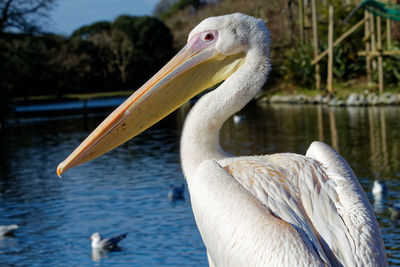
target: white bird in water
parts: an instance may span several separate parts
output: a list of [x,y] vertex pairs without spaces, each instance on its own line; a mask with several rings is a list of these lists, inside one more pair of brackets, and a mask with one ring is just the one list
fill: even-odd
[[385,180],[375,180],[373,184],[372,192],[374,200],[374,201],[373,205],[376,212],[380,213],[384,212],[384,208],[386,200],[387,192],[387,188]]
[[13,235],[14,230],[20,227],[16,224],[12,224],[10,225],[6,225],[0,226],[0,237],[4,236],[8,236]]
[[111,114],[57,169],[58,176],[70,168],[96,158],[140,133],[176,109],[195,95],[223,81],[218,87],[198,100],[186,118],[181,140],[181,163],[187,181],[196,222],[206,247],[210,266],[388,266],[381,234],[372,208],[355,175],[348,164],[337,152],[327,145],[319,142],[312,143],[305,155],[287,153],[259,156],[234,157],[222,150],[219,143],[219,132],[224,121],[244,107],[259,91],[265,82],[270,69],[269,52],[269,34],[264,22],[260,19],[237,13],[230,15],[207,18],[191,31],[186,45],[173,59]]
[[91,240],[91,245],[92,249],[107,250],[112,250],[118,248],[118,243],[122,240],[127,236],[127,233],[120,235],[103,239],[102,239],[101,235],[97,232],[96,232],[92,234],[90,238],[92,241]]
[[381,198],[385,196],[386,196],[387,192],[387,188],[385,180],[375,180],[374,182],[372,191],[373,195],[377,197],[377,198]]
[[244,118],[242,115],[235,115],[234,114],[233,119],[234,124],[238,124],[242,122]]

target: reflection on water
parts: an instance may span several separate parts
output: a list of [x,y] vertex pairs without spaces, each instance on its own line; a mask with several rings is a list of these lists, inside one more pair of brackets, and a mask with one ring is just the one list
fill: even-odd
[[[179,137],[184,115],[178,112],[129,142],[98,159],[68,171],[62,181],[56,177],[55,168],[104,117],[81,117],[46,120],[24,120],[0,131],[0,225],[13,223],[24,224],[15,232],[15,237],[0,240],[0,262],[13,266],[82,266],[105,265],[128,266],[207,266],[205,250],[194,222],[189,201],[169,202],[168,195],[170,185],[181,185],[184,181],[179,162]],[[400,224],[398,220],[391,220],[388,207],[400,201],[400,107],[339,108],[299,105],[252,105],[240,113],[241,120],[234,122],[232,118],[224,125],[221,134],[221,143],[226,150],[237,155],[261,154],[290,151],[304,154],[310,143],[315,140],[321,140],[336,148],[349,162],[373,203],[372,185],[375,179],[385,180],[388,191],[376,212],[383,234],[390,264],[400,266]],[[130,233],[121,245],[121,251],[92,255],[89,236],[96,231],[108,236],[125,232]],[[185,189],[185,199],[190,199]]]

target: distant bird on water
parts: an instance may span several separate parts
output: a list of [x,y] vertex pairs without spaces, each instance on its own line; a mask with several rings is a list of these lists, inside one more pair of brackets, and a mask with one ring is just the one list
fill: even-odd
[[391,212],[390,219],[394,221],[396,220],[399,220],[400,218],[400,203],[396,203],[393,205],[391,205],[388,207],[390,214]]
[[373,185],[372,192],[374,201],[373,204],[374,210],[379,213],[383,213],[385,210],[385,205],[387,193],[387,188],[385,180],[375,180]]
[[238,124],[242,122],[244,120],[244,116],[242,115],[235,115],[234,114],[233,119],[234,124]]
[[4,236],[8,236],[13,235],[14,230],[18,228],[19,228],[19,226],[15,224],[11,224],[13,225],[8,225],[0,226],[0,237]]
[[184,188],[185,188],[184,184],[182,184],[179,186],[170,185],[170,189],[168,193],[168,197],[170,200],[171,201],[179,200],[180,199],[184,199]]
[[97,232],[93,233],[90,238],[92,240],[91,245],[92,249],[105,250],[112,250],[118,248],[118,243],[122,240],[127,236],[127,233],[113,237],[106,238],[102,240],[100,239],[102,239],[101,235]]
[[386,196],[387,192],[387,188],[385,180],[375,180],[373,186],[372,192],[375,200],[380,199],[381,199]]

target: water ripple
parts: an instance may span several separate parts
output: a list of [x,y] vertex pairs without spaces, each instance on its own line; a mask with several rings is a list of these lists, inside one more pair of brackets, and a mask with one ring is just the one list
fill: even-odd
[[[179,129],[174,116],[168,117],[166,122],[151,128],[130,141],[96,160],[70,170],[60,181],[55,174],[55,168],[104,117],[88,117],[84,120],[80,117],[64,117],[11,126],[0,131],[0,224],[16,223],[21,225],[15,237],[0,240],[0,261],[8,266],[87,266],[100,265],[131,266],[207,266],[206,252],[193,218],[187,189],[185,193],[185,200],[171,203],[167,197],[170,184],[185,184],[181,170],[179,158]],[[240,155],[288,152],[304,153],[311,141],[321,140],[337,148],[350,163],[373,204],[372,184],[375,179],[385,179],[389,190],[386,200],[377,212],[390,264],[400,266],[400,232],[399,221],[390,219],[388,205],[400,202],[400,156],[398,109],[388,108],[319,109],[315,106],[252,106],[242,112],[243,119],[239,125],[230,120],[223,127],[221,134],[222,145],[229,152]],[[91,253],[89,237],[95,231],[110,235],[128,232],[127,238],[121,242],[121,251],[103,255],[94,262]],[[322,114],[323,122],[318,122],[318,111]]]

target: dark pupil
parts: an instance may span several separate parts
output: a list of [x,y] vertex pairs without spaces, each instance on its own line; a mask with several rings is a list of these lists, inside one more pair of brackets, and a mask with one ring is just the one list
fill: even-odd
[[209,35],[208,33],[205,37],[205,40],[210,41],[214,39],[213,35],[209,33]]

